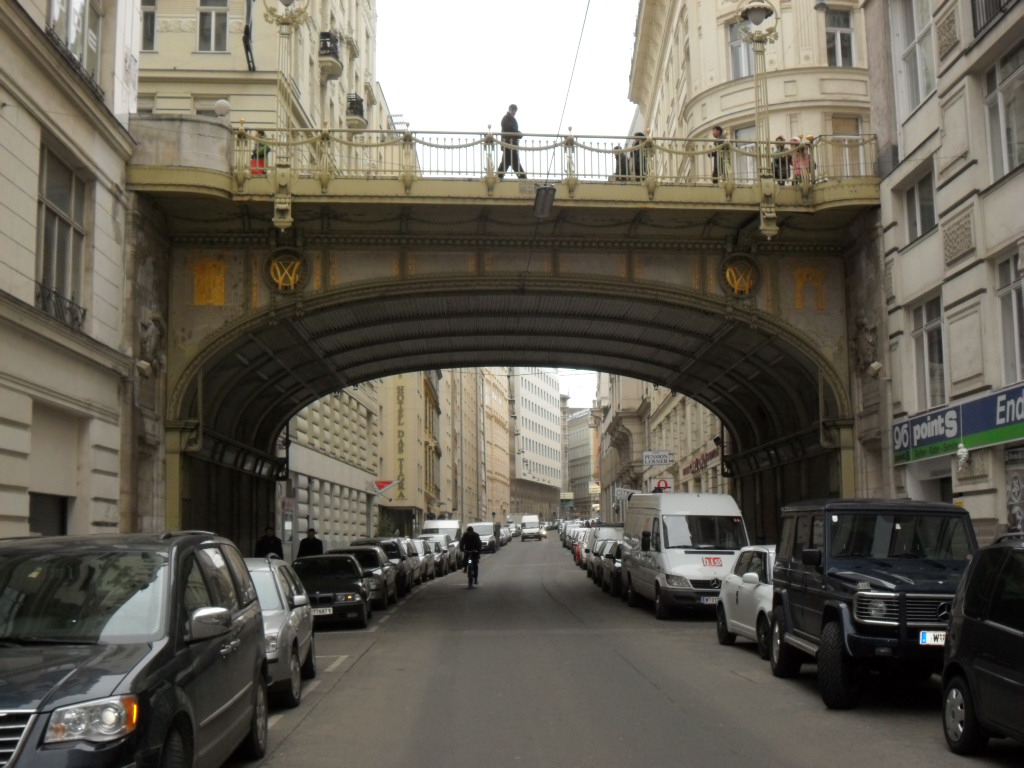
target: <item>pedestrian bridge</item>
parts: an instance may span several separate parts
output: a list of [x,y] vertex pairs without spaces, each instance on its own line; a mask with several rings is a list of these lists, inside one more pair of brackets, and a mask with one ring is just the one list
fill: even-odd
[[[733,440],[730,462],[745,510],[771,506],[775,499],[853,492],[847,267],[860,219],[879,204],[874,137],[814,137],[773,157],[776,147],[690,139],[525,135],[517,148],[528,179],[496,175],[504,145],[500,135],[354,131],[266,131],[267,152],[254,153],[256,133],[209,119],[146,117],[131,125],[140,145],[128,175],[129,189],[141,195],[151,229],[141,252],[159,253],[168,285],[165,419],[168,451],[168,525],[201,525],[245,497],[258,530],[283,466],[275,443],[291,416],[315,399],[356,383],[401,372],[483,365],[531,365],[603,370],[650,381],[694,397],[722,418]],[[627,438],[619,441],[626,465],[643,459]],[[259,489],[237,490],[243,476]],[[776,178],[773,159],[786,171]]]

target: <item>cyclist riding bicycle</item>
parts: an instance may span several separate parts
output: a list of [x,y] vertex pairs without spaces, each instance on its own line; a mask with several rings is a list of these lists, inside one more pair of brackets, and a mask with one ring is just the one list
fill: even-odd
[[472,579],[470,583],[478,583],[479,562],[480,552],[482,548],[482,542],[480,537],[474,530],[472,526],[468,526],[459,543],[459,549],[467,555],[465,562],[467,566],[462,570],[466,571],[468,567],[473,569],[470,573]]

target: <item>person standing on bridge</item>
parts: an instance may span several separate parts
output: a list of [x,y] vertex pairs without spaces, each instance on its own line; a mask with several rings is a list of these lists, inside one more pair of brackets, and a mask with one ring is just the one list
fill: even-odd
[[718,184],[720,174],[725,176],[726,165],[725,148],[721,147],[725,142],[724,128],[720,125],[715,125],[712,130],[712,136],[714,140],[713,151],[708,154],[712,159],[712,183]]
[[517,173],[518,178],[525,179],[526,175],[519,163],[519,156],[517,147],[522,136],[515,116],[518,108],[516,104],[510,104],[507,113],[501,120],[502,140],[502,160],[497,171],[498,178],[502,180],[506,169],[511,169]]

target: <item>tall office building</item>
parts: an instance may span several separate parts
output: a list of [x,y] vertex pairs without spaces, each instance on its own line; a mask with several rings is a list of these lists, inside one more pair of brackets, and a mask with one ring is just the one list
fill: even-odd
[[537,514],[543,519],[554,519],[559,511],[561,484],[562,418],[560,388],[557,373],[550,369],[531,367],[514,367],[510,372],[509,398],[512,405],[512,421],[514,453],[512,460],[511,495],[511,515],[513,520],[520,521],[523,514]]

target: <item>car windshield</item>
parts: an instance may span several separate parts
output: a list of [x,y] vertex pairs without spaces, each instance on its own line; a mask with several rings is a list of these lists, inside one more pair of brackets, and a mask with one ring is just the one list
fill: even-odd
[[147,642],[160,635],[165,624],[168,560],[164,553],[119,550],[99,551],[49,552],[0,559],[0,639],[12,642],[95,643]]
[[960,561],[966,559],[973,550],[965,516],[931,514],[858,513],[854,514],[832,514],[830,552],[832,557],[905,558]]
[[256,570],[250,572],[255,585],[259,601],[263,610],[282,610],[283,606],[273,573],[269,570]]
[[674,548],[735,549],[748,545],[742,517],[702,515],[663,515],[663,548]]

